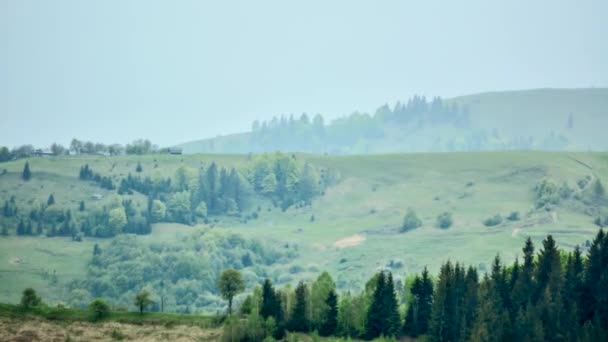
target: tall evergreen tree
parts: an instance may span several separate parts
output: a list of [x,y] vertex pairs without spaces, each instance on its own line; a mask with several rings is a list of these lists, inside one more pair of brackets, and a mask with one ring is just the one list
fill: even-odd
[[24,168],[22,174],[22,179],[25,181],[29,181],[31,178],[31,173],[29,165],[29,162],[26,162],[24,166]]
[[260,309],[260,314],[265,320],[269,317],[273,317],[278,325],[283,323],[283,315],[281,303],[281,299],[280,294],[276,292],[269,279],[265,279],[262,288],[262,301]]
[[321,326],[319,331],[320,335],[325,336],[330,336],[334,335],[337,329],[338,323],[338,299],[335,290],[329,291],[329,293],[325,302],[328,308],[329,308],[326,315],[325,320]]
[[432,340],[439,341],[448,341],[455,340],[460,331],[460,326],[458,321],[453,319],[457,314],[457,304],[455,292],[454,275],[454,268],[449,261],[441,267],[433,298],[433,306],[431,319],[429,327],[429,334]]
[[49,206],[54,204],[55,203],[55,199],[53,194],[50,194],[47,200],[47,205]]
[[534,262],[534,245],[530,238],[528,237],[522,250],[524,254],[524,262],[518,275],[518,278],[513,287],[512,300],[515,312],[519,311],[519,309],[524,309],[527,304],[531,302],[532,298],[532,294],[535,288],[534,273],[535,269]]
[[385,276],[383,272],[378,272],[376,284],[374,291],[371,304],[368,310],[365,326],[365,337],[368,339],[373,339],[381,336],[384,326],[384,311],[383,304],[385,288]]
[[386,281],[383,296],[383,304],[384,314],[383,321],[384,319],[382,334],[387,337],[392,336],[398,336],[400,329],[401,325],[401,321],[400,316],[398,309],[398,303],[396,297],[394,283],[392,273],[388,271],[388,276],[386,277]]
[[404,325],[404,332],[409,335],[414,337],[427,333],[432,310],[433,296],[433,284],[429,276],[427,268],[425,267],[421,275],[416,277],[410,291],[412,299],[411,303],[408,303],[408,308],[406,312],[406,319]]
[[310,327],[310,323],[307,316],[307,312],[308,292],[307,287],[304,282],[300,281],[295,290],[295,303],[292,310],[289,325],[290,330],[300,332],[308,332]]
[[536,277],[537,282],[534,294],[533,302],[537,302],[544,294],[545,289],[550,285],[550,290],[553,296],[559,289],[559,282],[561,275],[561,268],[559,252],[557,249],[556,243],[552,236],[549,234],[543,242],[543,247],[538,256],[538,266],[536,272]]

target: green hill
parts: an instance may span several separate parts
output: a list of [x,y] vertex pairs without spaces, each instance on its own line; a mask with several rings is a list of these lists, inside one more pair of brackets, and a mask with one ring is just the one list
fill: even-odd
[[[570,249],[591,239],[598,229],[593,220],[605,218],[606,199],[594,190],[598,179],[608,180],[608,155],[604,153],[530,152],[482,152],[351,156],[294,155],[298,163],[308,163],[321,170],[331,170],[334,180],[308,205],[293,205],[284,210],[267,198],[253,195],[239,214],[213,214],[205,223],[201,218],[192,226],[175,223],[154,223],[151,234],[110,238],[84,237],[80,243],[69,237],[15,236],[17,220],[0,216],[9,236],[0,236],[0,302],[17,302],[24,287],[35,287],[49,303],[63,302],[75,306],[87,304],[97,291],[115,303],[130,306],[134,290],[149,286],[158,294],[161,290],[160,280],[165,279],[168,310],[214,311],[224,305],[215,292],[192,286],[214,287],[217,268],[242,267],[249,287],[268,277],[278,284],[293,283],[300,279],[311,279],[324,270],[330,271],[341,290],[359,289],[376,269],[388,267],[401,278],[428,266],[434,275],[442,262],[451,259],[478,266],[483,273],[497,252],[508,262],[521,255],[520,249],[527,236],[538,242],[549,233],[554,235],[564,249]],[[0,164],[7,171],[0,176],[0,205],[12,198],[25,218],[36,203],[45,202],[50,193],[54,193],[56,208],[70,209],[74,220],[82,220],[114,202],[131,199],[137,211],[146,211],[146,197],[139,193],[117,195],[115,190],[103,190],[94,183],[78,179],[79,168],[85,164],[118,183],[142,163],[141,175],[157,179],[171,177],[175,185],[177,170],[184,166],[195,170],[214,161],[222,166],[234,167],[246,175],[253,162],[248,155],[190,155],[186,156],[147,155],[114,157],[84,156],[28,159],[33,177],[28,183],[20,178],[24,160]],[[413,208],[423,225],[408,232],[400,232],[407,208]],[[180,273],[154,271],[144,264],[163,265],[173,258]],[[447,229],[437,228],[437,216],[446,212],[453,216],[453,224]],[[113,259],[93,260],[94,244],[99,244],[104,257]],[[498,225],[486,226],[484,221],[498,214],[502,220]],[[120,272],[129,274],[130,282],[121,283]],[[179,298],[187,298],[197,305],[179,303]],[[79,201],[86,201],[86,211],[79,211]],[[514,212],[518,212],[519,220],[506,219]],[[123,286],[125,290],[112,290],[112,286]],[[245,253],[252,261],[245,263]],[[121,259],[122,252],[130,258]]]
[[603,151],[608,148],[608,141],[604,129],[608,124],[608,88],[589,88],[585,89],[543,89],[484,93],[447,99],[424,99],[416,96],[405,103],[381,106],[375,113],[365,114],[356,113],[324,125],[320,118],[316,123],[313,118],[305,117],[293,118],[283,117],[260,123],[254,123],[254,131],[189,142],[178,145],[187,153],[227,153],[272,152],[277,150],[316,153],[347,154],[375,154],[405,152],[436,152],[498,150],[530,150]]

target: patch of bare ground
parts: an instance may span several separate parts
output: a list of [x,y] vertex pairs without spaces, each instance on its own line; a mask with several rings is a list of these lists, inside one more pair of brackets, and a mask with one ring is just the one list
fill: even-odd
[[112,322],[100,323],[75,322],[71,323],[46,321],[36,318],[30,318],[23,320],[4,318],[0,318],[0,341],[14,342],[39,341],[43,342],[83,341],[114,341],[118,340],[133,341],[167,341],[178,342],[201,341],[219,341],[221,334],[221,329],[206,329],[196,326],[181,325],[170,327],[159,325],[135,325]]
[[365,239],[366,238],[362,235],[360,234],[356,234],[351,236],[335,241],[333,245],[337,248],[344,248],[353,247],[358,245],[362,243]]

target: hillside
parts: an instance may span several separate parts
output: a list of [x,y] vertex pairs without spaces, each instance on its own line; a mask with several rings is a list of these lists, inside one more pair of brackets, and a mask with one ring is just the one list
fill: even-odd
[[440,152],[494,150],[508,150],[603,151],[608,148],[608,139],[603,129],[608,125],[608,88],[588,88],[584,89],[544,89],[483,93],[441,100],[415,97],[403,103],[381,106],[375,113],[365,114],[356,113],[324,124],[322,117],[276,117],[267,122],[253,123],[254,131],[189,142],[178,145],[187,153],[247,153],[272,152],[277,150],[314,153],[347,154],[375,154],[405,152]]
[[[593,222],[598,217],[605,219],[606,199],[593,193],[597,179],[608,180],[608,155],[604,153],[508,152],[371,155],[367,156],[327,156],[300,154],[294,156],[298,164],[308,163],[320,170],[330,170],[335,180],[307,205],[292,205],[283,210],[266,197],[253,195],[238,215],[210,215],[206,222],[200,219],[190,226],[177,223],[154,223],[150,234],[103,238],[85,235],[79,243],[68,236],[16,236],[16,220],[1,216],[9,236],[0,236],[0,302],[16,303],[24,287],[35,287],[47,302],[81,306],[100,294],[117,304],[130,308],[133,292],[148,286],[158,294],[165,285],[167,310],[214,312],[225,305],[214,290],[217,271],[227,267],[242,267],[249,289],[268,277],[278,284],[293,284],[300,279],[311,279],[324,270],[331,271],[340,290],[360,289],[375,269],[388,267],[401,279],[428,266],[434,275],[443,261],[450,259],[474,265],[484,272],[497,252],[508,262],[521,255],[522,242],[529,236],[537,243],[550,232],[567,250],[592,238],[598,228]],[[82,220],[114,202],[131,199],[138,210],[146,210],[146,196],[136,192],[116,197],[116,190],[101,190],[95,183],[78,179],[79,170],[84,164],[118,183],[141,164],[141,175],[159,179],[171,177],[174,185],[180,167],[207,168],[214,160],[219,166],[234,167],[245,175],[254,162],[249,155],[199,155],[183,156],[148,155],[111,157],[85,156],[28,159],[33,176],[27,183],[20,178],[24,160],[0,164],[7,171],[0,176],[0,204],[12,198],[25,217],[34,203],[45,202],[50,193],[54,193],[55,207],[71,211],[75,220]],[[413,208],[423,225],[406,233],[400,231],[407,208]],[[448,229],[437,228],[437,217],[444,212],[452,213],[453,223]],[[145,261],[157,266],[176,260],[166,272],[150,271]],[[485,226],[483,221],[498,214],[503,221],[494,226]],[[94,259],[94,247],[97,243],[105,259]],[[507,220],[512,212],[518,212],[519,220]],[[86,201],[86,211],[78,211],[80,201]],[[129,281],[120,278],[126,271],[129,275]],[[126,262],[121,253],[130,253]],[[90,195],[101,195],[101,199],[92,199]]]

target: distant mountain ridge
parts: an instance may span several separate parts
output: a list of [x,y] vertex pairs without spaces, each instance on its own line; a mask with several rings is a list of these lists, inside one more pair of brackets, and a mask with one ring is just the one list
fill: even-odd
[[303,114],[299,117],[274,117],[271,121],[253,122],[251,131],[247,132],[188,142],[178,145],[186,153],[256,153],[277,151],[338,154],[374,154],[404,152],[439,152],[509,150],[601,151],[608,150],[608,88],[548,89],[489,92],[444,99],[438,97],[431,99],[415,96],[404,102],[379,107],[373,114],[357,112],[334,120],[327,125],[319,114],[313,117]]

